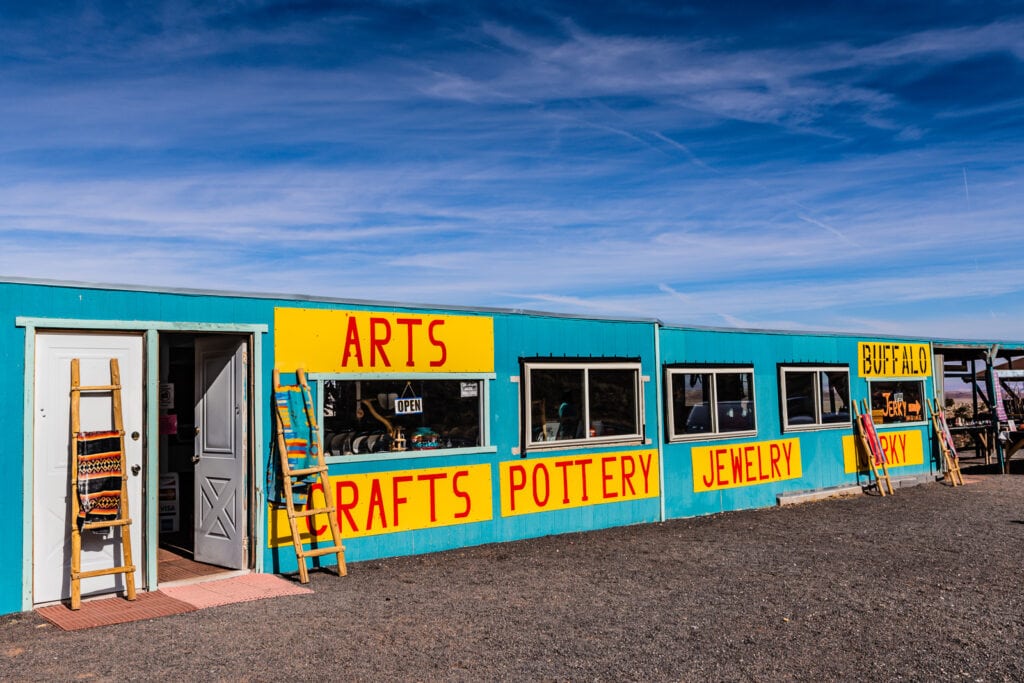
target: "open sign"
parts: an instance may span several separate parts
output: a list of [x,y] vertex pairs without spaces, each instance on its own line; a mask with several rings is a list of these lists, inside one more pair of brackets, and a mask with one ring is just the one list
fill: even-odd
[[394,407],[394,411],[396,415],[418,414],[423,412],[422,398],[418,397],[404,397],[395,399]]

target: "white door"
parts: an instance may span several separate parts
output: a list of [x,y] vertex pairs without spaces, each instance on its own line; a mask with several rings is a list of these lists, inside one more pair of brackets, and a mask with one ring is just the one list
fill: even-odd
[[[81,359],[81,385],[105,385],[110,383],[109,359],[117,357],[121,376],[129,510],[137,588],[144,588],[142,531],[144,517],[142,511],[143,353],[142,337],[135,335],[42,333],[36,336],[34,429],[33,544],[33,603],[41,603],[67,599],[70,595],[70,423],[70,365],[73,358]],[[124,565],[120,530],[82,533],[82,571]],[[83,432],[113,429],[110,393],[82,394],[80,414]],[[82,594],[87,595],[124,590],[124,575],[88,578],[82,581]]]
[[245,476],[247,453],[246,344],[237,338],[196,338],[195,351],[196,380],[195,385],[196,424],[195,453],[195,537],[194,557],[197,561],[235,569],[246,566],[245,553],[246,517]]

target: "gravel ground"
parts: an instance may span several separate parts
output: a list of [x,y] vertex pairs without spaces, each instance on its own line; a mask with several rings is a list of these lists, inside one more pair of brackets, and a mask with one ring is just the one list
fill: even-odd
[[937,483],[898,491],[894,497],[858,496],[785,508],[727,513],[708,517],[480,547],[431,555],[352,564],[347,579],[314,572],[311,585],[317,593],[226,606],[156,620],[64,633],[32,614],[0,617],[0,680],[496,680],[937,680],[1024,681],[1024,476],[975,476],[969,486],[953,489]]

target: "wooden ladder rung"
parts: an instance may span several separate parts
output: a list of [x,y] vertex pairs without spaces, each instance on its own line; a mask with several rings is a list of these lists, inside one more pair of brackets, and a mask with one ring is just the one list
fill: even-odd
[[286,476],[293,477],[300,477],[316,473],[326,472],[328,468],[325,464],[324,466],[316,466],[308,468],[298,469],[287,469],[289,470],[283,474]]
[[294,518],[303,518],[325,513],[330,513],[332,514],[336,512],[336,507],[323,508],[302,510],[297,510],[289,511],[289,517]]
[[83,572],[79,572],[72,578],[83,579],[101,576],[119,574],[129,574],[134,572],[136,568],[133,566],[124,566],[122,567],[108,568]]
[[73,389],[73,391],[84,392],[91,392],[112,391],[121,389],[121,385],[95,385],[93,386],[80,386]]
[[301,553],[296,552],[301,557],[317,557],[325,555],[343,552],[344,550],[344,546],[329,546],[329,547],[310,549],[309,550],[301,549]]
[[109,521],[102,521],[86,523],[81,526],[81,530],[92,530],[96,529],[130,525],[133,521],[129,518],[125,519],[121,519]]

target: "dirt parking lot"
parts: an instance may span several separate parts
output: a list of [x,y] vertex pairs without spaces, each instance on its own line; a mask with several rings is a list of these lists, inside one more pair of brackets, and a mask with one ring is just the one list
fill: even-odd
[[347,579],[314,572],[311,585],[317,593],[219,607],[156,620],[64,633],[32,614],[0,617],[0,677],[4,680],[513,680],[1024,680],[1024,475],[973,475],[969,486],[953,489],[938,483],[898,490],[894,497],[857,496],[785,508],[743,512],[474,548],[424,556],[352,564]]

